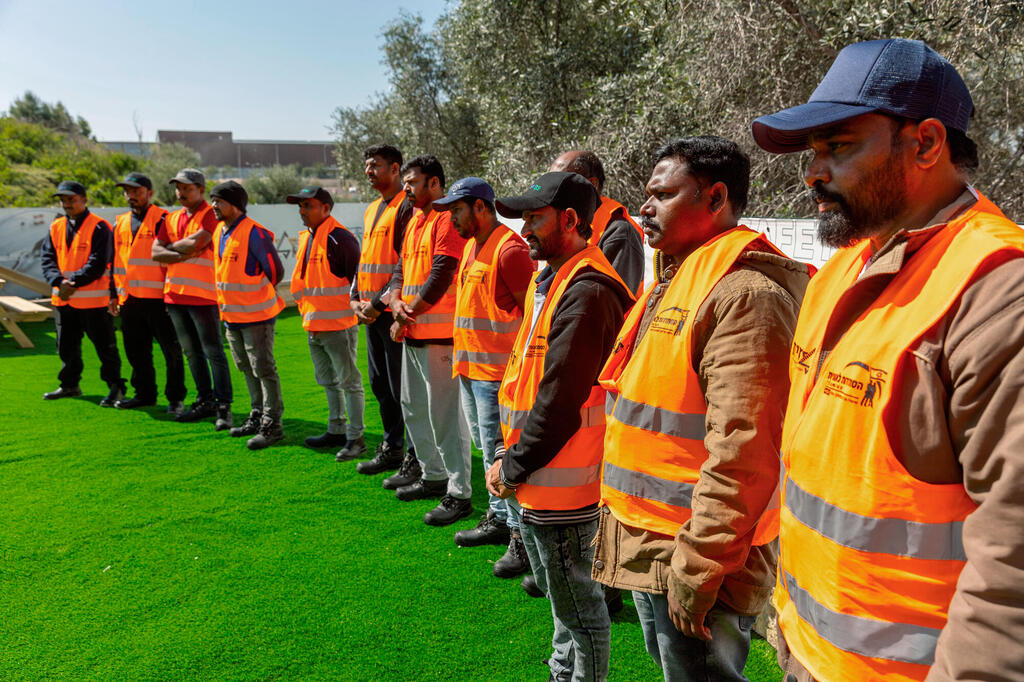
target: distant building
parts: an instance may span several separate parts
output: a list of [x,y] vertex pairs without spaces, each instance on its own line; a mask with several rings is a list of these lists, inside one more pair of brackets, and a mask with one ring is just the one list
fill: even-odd
[[234,140],[232,132],[204,131],[181,131],[159,130],[157,134],[157,143],[130,141],[106,141],[101,143],[111,149],[136,156],[147,156],[155,144],[180,143],[196,151],[200,156],[202,166],[232,167],[241,170],[295,164],[305,167],[323,166],[325,170],[336,171],[337,163],[334,154],[334,143],[330,141],[246,140]]

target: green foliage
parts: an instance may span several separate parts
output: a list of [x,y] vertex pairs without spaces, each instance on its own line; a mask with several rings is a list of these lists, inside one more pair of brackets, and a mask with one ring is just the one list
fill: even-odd
[[50,104],[42,101],[32,91],[27,91],[24,95],[11,104],[8,111],[8,116],[24,122],[40,124],[52,130],[70,135],[75,135],[90,139],[92,134],[91,128],[87,121],[81,116],[73,118],[62,103]]
[[245,180],[244,185],[251,203],[262,204],[284,203],[286,195],[296,193],[306,185],[306,181],[301,174],[299,164],[282,166],[277,165],[270,168]]
[[973,182],[1009,213],[1024,217],[1024,7],[1020,0],[829,0],[813,3],[794,0],[460,0],[429,30],[418,17],[402,14],[382,32],[382,48],[391,86],[365,108],[336,110],[334,128],[343,177],[361,177],[363,147],[376,142],[396,143],[407,156],[430,152],[439,157],[453,179],[469,173],[485,176],[501,192],[517,192],[563,150],[591,148],[603,158],[608,178],[606,193],[639,209],[653,149],[674,138],[694,134],[717,134],[736,140],[751,154],[753,188],[749,212],[755,215],[807,216],[813,207],[803,194],[802,155],[774,156],[757,149],[750,136],[750,123],[757,116],[806,101],[842,46],[858,41],[898,36],[925,40],[954,63],[970,87],[977,111],[969,133],[980,146],[982,165]]
[[156,144],[145,164],[145,171],[153,183],[154,191],[154,203],[165,206],[173,206],[176,201],[174,186],[168,183],[182,168],[198,168],[200,163],[200,155],[196,151],[181,143]]
[[124,206],[125,202],[122,191],[114,185],[128,172],[139,169],[140,161],[132,156],[108,150],[85,137],[59,132],[41,124],[25,122],[8,116],[0,118],[0,206],[51,206],[56,200],[51,196],[57,184],[63,180],[76,180],[86,186],[90,202],[93,206]]

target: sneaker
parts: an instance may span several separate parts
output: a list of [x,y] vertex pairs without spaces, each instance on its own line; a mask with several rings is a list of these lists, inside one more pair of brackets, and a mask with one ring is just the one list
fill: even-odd
[[177,416],[182,414],[184,411],[184,405],[182,401],[170,401],[166,410],[166,414]]
[[461,547],[468,547],[484,545],[507,545],[510,540],[510,533],[506,522],[498,518],[489,510],[481,519],[475,528],[471,529],[461,530],[455,533],[454,538],[455,544]]
[[406,501],[433,498],[440,498],[444,496],[446,492],[448,483],[447,479],[443,479],[435,481],[430,481],[421,479],[409,485],[400,487],[395,491],[395,495],[399,500]]
[[230,403],[218,403],[216,409],[215,431],[220,431],[232,428],[233,424],[233,416]]
[[536,581],[534,574],[528,574],[522,579],[521,584],[522,589],[531,597],[536,598],[540,598],[546,596],[540,588]]
[[471,498],[457,498],[446,494],[435,508],[425,514],[423,519],[425,524],[435,526],[446,526],[471,515],[473,510]]
[[344,448],[347,444],[347,437],[343,434],[327,432],[319,435],[307,437],[304,442],[307,447],[314,448]]
[[82,391],[78,386],[72,387],[62,387],[50,392],[44,393],[43,398],[45,400],[53,400],[72,397],[77,397],[82,395]]
[[123,399],[116,402],[115,405],[118,409],[133,409],[143,407],[154,406],[156,403],[156,399],[146,399],[136,396],[132,398]]
[[99,406],[102,407],[114,407],[117,403],[125,398],[125,388],[120,385],[115,385],[111,387],[109,392],[105,398],[100,401]]
[[511,530],[508,548],[505,554],[494,564],[493,573],[497,578],[512,578],[524,574],[530,570],[530,564],[520,532],[516,530]]
[[204,400],[194,402],[188,410],[176,417],[175,421],[188,423],[197,421],[212,416],[216,413],[216,407],[215,402]]
[[422,477],[422,473],[421,466],[413,453],[406,453],[404,457],[401,465],[396,473],[389,477],[384,479],[382,483],[382,488],[390,490],[396,490],[401,487],[413,484]]
[[336,453],[335,461],[341,462],[348,461],[362,457],[367,450],[364,438],[361,436],[347,442],[345,446]]
[[285,435],[280,420],[274,420],[265,416],[261,422],[257,433],[247,441],[246,445],[251,450],[259,450],[270,446],[284,439]]
[[358,464],[356,469],[358,473],[366,475],[374,475],[382,472],[399,468],[403,460],[403,453],[401,448],[397,448],[385,442],[377,446],[375,457],[368,461],[362,462]]
[[239,426],[231,428],[229,433],[232,437],[253,436],[258,432],[261,422],[261,411],[253,409],[249,414],[244,422]]

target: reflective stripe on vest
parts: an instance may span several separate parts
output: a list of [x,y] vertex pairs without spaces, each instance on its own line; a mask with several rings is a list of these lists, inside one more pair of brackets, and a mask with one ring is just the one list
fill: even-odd
[[468,240],[462,256],[457,277],[456,309],[453,330],[454,355],[453,376],[462,375],[472,380],[501,381],[522,320],[521,312],[517,308],[512,311],[505,311],[497,305],[497,262],[502,247],[510,240],[522,241],[521,237],[505,225],[497,224],[477,252],[478,245],[475,239]]
[[[543,375],[548,336],[554,312],[566,289],[579,272],[586,268],[593,269],[617,281],[624,291],[628,289],[599,249],[593,246],[588,246],[564,263],[557,272],[533,324],[522,324],[517,334],[499,392],[499,412],[506,448],[519,441],[521,430],[526,424]],[[516,490],[517,499],[524,508],[550,510],[577,509],[597,502],[600,494],[599,473],[604,433],[604,390],[595,384],[580,409],[581,426],[546,467],[532,473]],[[537,283],[533,279],[525,300],[536,302]]]
[[[723,233],[692,252],[680,266],[660,301],[644,335],[638,334],[654,288],[649,289],[629,314],[599,379],[608,392],[607,404],[608,420],[604,443],[605,458],[601,491],[602,501],[622,524],[673,537],[690,517],[692,493],[709,454],[703,442],[706,435],[707,407],[699,375],[694,371],[691,353],[695,315],[720,280],[732,269],[740,255],[755,241],[767,242],[765,237],[742,226]],[[774,540],[778,532],[778,499],[773,497],[765,507],[748,510],[758,520],[752,544],[766,544]],[[778,470],[766,473],[777,479]],[[674,377],[671,382],[663,380],[664,375]]]
[[265,321],[277,315],[284,307],[284,303],[264,273],[252,276],[245,273],[245,265],[248,259],[249,240],[252,229],[262,227],[246,216],[227,237],[223,253],[221,249],[221,233],[228,228],[220,222],[212,239],[215,247],[217,296],[222,319],[230,323],[249,323]]
[[390,201],[377,220],[377,212],[384,198],[379,198],[370,204],[364,213],[364,226],[362,238],[360,263],[357,276],[357,287],[360,299],[364,301],[370,301],[389,283],[394,273],[399,256],[394,247],[393,238],[398,210],[406,195],[400,191]]
[[782,631],[792,654],[818,679],[921,680],[927,675],[965,559],[962,534],[964,521],[976,507],[961,484],[930,484],[910,476],[891,446],[900,436],[890,430],[911,428],[892,402],[905,394],[899,364],[912,353],[921,336],[958,307],[964,291],[995,254],[1024,252],[1024,233],[983,196],[977,203],[944,226],[939,226],[849,326],[823,360],[820,354],[831,318],[840,300],[856,283],[871,252],[867,241],[839,250],[810,282],[800,311],[790,361],[791,388],[782,442],[786,477],[783,489],[779,575],[774,598]]
[[[167,263],[164,293],[192,297],[209,300],[211,304],[217,302],[215,278],[214,244],[212,240],[208,245],[187,259],[176,263]],[[213,208],[207,205],[190,217],[185,207],[166,214],[165,223],[170,244],[195,234],[201,230],[204,221]]]
[[[432,209],[426,213],[418,210],[410,220],[404,236],[402,252],[403,284],[401,299],[408,304],[421,292],[431,270],[437,233],[452,230],[450,212],[437,212]],[[452,339],[456,292],[456,281],[454,277],[446,292],[423,312],[415,315],[415,323],[407,328],[406,336],[413,339]]]
[[[52,222],[50,228],[50,237],[53,245],[58,266],[64,278],[68,279],[87,265],[92,248],[92,237],[97,225],[101,222],[101,218],[90,212],[85,218],[75,234],[69,246],[66,240],[67,220],[66,216],[59,217]],[[79,309],[88,309],[105,307],[110,299],[110,287],[111,267],[109,263],[101,276],[89,284],[75,290],[68,300],[61,300],[58,294],[60,287],[51,287],[51,303],[55,306],[68,306]]]
[[133,236],[131,227],[132,217],[131,212],[118,215],[115,222],[114,233],[114,259],[112,271],[119,301],[122,305],[129,297],[151,299],[163,299],[166,267],[151,258],[153,244],[156,237],[156,228],[160,218],[167,214],[167,210],[150,205],[137,232]]

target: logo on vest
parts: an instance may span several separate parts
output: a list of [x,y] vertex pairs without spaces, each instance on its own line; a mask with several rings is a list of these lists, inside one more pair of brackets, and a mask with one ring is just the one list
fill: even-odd
[[537,336],[535,341],[529,344],[524,354],[524,358],[531,358],[542,357],[545,355],[547,347],[546,336]]
[[887,371],[873,367],[858,361],[848,363],[840,372],[827,371],[825,376],[824,395],[837,397],[846,402],[867,407],[872,407],[887,379]]
[[805,374],[809,373],[810,367],[807,360],[815,353],[816,349],[806,350],[793,342],[791,350],[791,361],[795,369]]
[[651,321],[648,331],[669,334],[674,336],[678,336],[684,328],[689,315],[689,311],[673,306],[660,311]]

